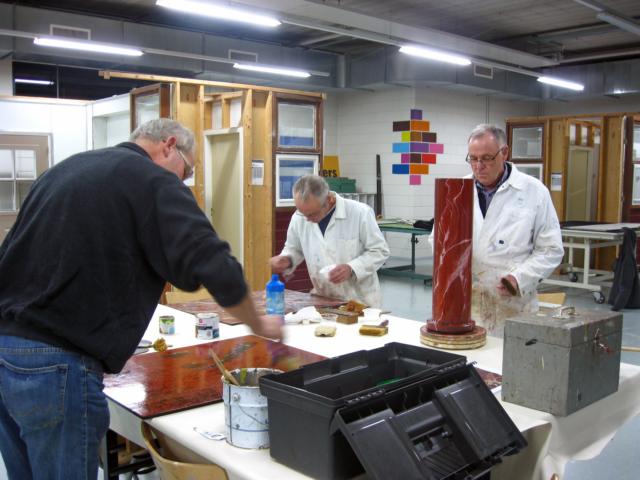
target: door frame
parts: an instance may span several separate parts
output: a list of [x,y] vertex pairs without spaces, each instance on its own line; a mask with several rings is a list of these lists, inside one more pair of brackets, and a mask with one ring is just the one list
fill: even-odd
[[[588,186],[588,197],[590,201],[587,212],[589,217],[588,221],[597,221],[598,190],[599,158],[595,157],[596,150],[599,150],[593,146],[569,145],[567,153],[567,180],[571,175],[571,151],[585,151],[589,156],[587,174],[592,180]],[[568,182],[564,196],[565,209],[564,216],[565,220],[567,217],[568,197],[569,193]]]

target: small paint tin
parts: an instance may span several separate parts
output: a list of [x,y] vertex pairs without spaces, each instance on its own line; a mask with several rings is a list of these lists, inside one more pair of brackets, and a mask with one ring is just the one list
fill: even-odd
[[219,337],[219,317],[217,313],[210,312],[212,313],[199,313],[196,315],[197,319],[195,330],[196,338],[206,340],[210,340]]
[[175,334],[175,320],[174,316],[170,315],[163,315],[159,317],[159,330],[160,334],[166,334],[168,335]]

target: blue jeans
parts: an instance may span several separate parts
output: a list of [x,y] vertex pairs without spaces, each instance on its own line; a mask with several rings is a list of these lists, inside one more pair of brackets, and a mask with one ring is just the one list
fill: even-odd
[[103,393],[103,378],[102,367],[96,360],[43,343],[12,336],[0,335],[0,449],[10,479],[20,480],[39,479],[80,480],[97,478],[99,444],[109,427],[109,413],[106,399]]

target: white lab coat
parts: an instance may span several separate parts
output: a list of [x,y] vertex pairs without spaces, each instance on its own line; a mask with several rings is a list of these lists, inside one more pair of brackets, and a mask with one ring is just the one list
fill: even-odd
[[[345,300],[357,300],[371,307],[381,307],[381,294],[377,271],[384,263],[389,255],[389,248],[376,222],[373,211],[368,205],[341,197],[331,191],[336,198],[335,210],[323,236],[317,223],[309,222],[298,210],[294,213],[288,228],[287,239],[280,255],[289,256],[292,261],[292,268],[285,271],[285,275],[292,273],[301,262],[305,259],[313,287],[312,293]],[[349,264],[354,272],[354,276],[342,283],[334,284],[318,272],[324,267],[336,264]]]
[[[474,192],[472,271],[472,304],[471,317],[477,324],[486,328],[489,334],[502,337],[505,319],[524,313],[538,311],[536,287],[543,279],[548,277],[560,263],[564,254],[559,222],[548,190],[540,181],[519,171],[512,163],[512,171],[507,181],[500,186],[494,196],[484,218],[479,205],[478,192]],[[517,280],[521,296],[515,297],[505,297],[498,295],[496,288],[502,277],[512,274]],[[435,228],[430,237],[432,246]]]
[[[494,196],[484,218],[480,209],[477,191],[474,195],[473,234],[473,267],[472,319],[486,328],[491,335],[503,336],[504,319],[523,313],[536,312],[538,308],[536,287],[541,281],[549,276],[560,263],[564,254],[559,221],[548,190],[540,181],[521,172],[512,163],[512,171],[507,181],[500,186]],[[502,277],[512,274],[517,280],[521,297],[502,297],[497,294],[496,287]]]

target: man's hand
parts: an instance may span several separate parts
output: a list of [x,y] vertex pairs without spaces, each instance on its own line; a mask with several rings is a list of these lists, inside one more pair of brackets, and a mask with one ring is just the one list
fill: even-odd
[[501,277],[501,282],[496,288],[500,296],[515,296],[519,295],[519,289],[518,284],[516,278],[512,275],[508,275],[502,278]]
[[260,323],[252,329],[255,334],[275,340],[281,341],[283,338],[282,324],[283,320],[281,316],[277,315],[263,315],[259,317],[260,319]]
[[286,256],[275,256],[270,259],[270,266],[272,273],[277,274],[283,274],[287,269],[291,268],[292,263],[290,257]]
[[329,279],[331,282],[336,284],[341,283],[347,280],[351,277],[353,271],[351,267],[347,264],[341,264],[332,269],[329,273]]

